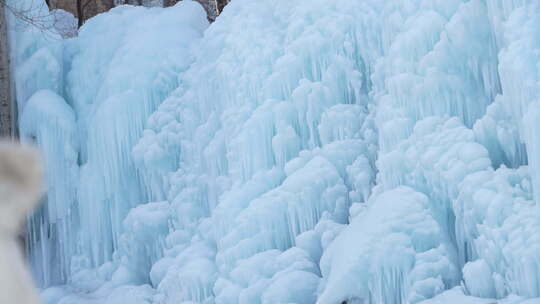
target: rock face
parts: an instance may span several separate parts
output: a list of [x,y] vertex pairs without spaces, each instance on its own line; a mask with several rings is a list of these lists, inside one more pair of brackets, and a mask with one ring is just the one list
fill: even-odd
[[7,38],[7,27],[5,14],[3,6],[0,3],[0,137],[8,137],[14,135],[14,114],[15,110],[12,106],[11,102],[10,85],[9,60]]

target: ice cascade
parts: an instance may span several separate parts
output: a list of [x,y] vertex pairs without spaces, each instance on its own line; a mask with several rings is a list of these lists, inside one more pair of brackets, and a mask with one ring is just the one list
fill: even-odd
[[465,303],[535,303],[540,299],[540,139],[536,131],[540,115],[540,3],[535,0],[303,0],[233,0],[210,26],[199,4],[186,0],[171,8],[118,7],[87,22],[75,38],[46,40],[30,29],[12,35],[12,52],[22,137],[40,146],[46,159],[48,192],[45,205],[29,220],[29,256],[48,303],[216,304]]

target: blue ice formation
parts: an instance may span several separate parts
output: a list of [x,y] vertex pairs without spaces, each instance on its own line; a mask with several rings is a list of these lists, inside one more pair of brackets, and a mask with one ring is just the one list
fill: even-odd
[[186,0],[171,8],[118,7],[87,22],[74,39],[46,39],[35,30],[12,27],[11,43],[21,136],[42,148],[47,165],[48,194],[45,205],[29,220],[29,256],[47,303],[217,304],[290,303],[322,304],[481,303],[540,303],[540,138],[538,130],[540,119],[540,3],[535,0],[233,0],[214,23],[208,26],[203,9],[195,2]]

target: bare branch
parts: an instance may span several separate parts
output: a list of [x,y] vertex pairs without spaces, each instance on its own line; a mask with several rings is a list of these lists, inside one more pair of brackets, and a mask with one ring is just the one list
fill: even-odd
[[[40,30],[44,31],[49,30],[52,26],[51,20],[51,15],[49,12],[48,5],[45,9],[43,2],[41,5],[32,3],[33,4],[25,6],[21,5],[19,6],[11,4],[6,0],[0,0],[0,9],[6,8],[13,16],[24,23],[32,26]],[[41,12],[48,12],[45,14]]]
[[58,14],[50,11],[48,6],[41,0],[37,0],[37,4],[34,0],[30,2],[21,2],[17,0],[0,0],[0,9],[4,9],[18,21],[11,25],[14,30],[26,30],[27,27],[40,31],[45,39],[56,40],[60,40],[67,37],[72,37],[77,35],[76,29],[67,33],[65,26],[60,32],[56,27],[56,26],[62,23]]

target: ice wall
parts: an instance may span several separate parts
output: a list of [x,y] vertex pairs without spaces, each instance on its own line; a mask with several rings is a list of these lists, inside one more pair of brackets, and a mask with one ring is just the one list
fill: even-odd
[[70,211],[71,207],[76,201],[76,190],[78,186],[78,140],[75,127],[75,115],[62,96],[64,88],[63,55],[62,39],[54,28],[54,18],[49,15],[45,3],[25,1],[7,1],[13,10],[24,12],[28,20],[35,20],[39,26],[34,26],[14,16],[11,11],[7,9],[11,66],[13,73],[14,100],[17,104],[20,139],[40,146],[46,165],[47,196],[43,199],[46,204],[38,209],[28,220],[27,252],[39,285],[47,286],[64,283],[70,273],[69,260],[75,249],[74,243],[64,241],[72,238],[74,218]]
[[32,267],[36,270],[39,283],[46,286],[65,282],[70,273],[69,264],[70,259],[76,252],[76,244],[70,240],[76,239],[79,218],[76,207],[76,199],[79,174],[78,159],[78,138],[76,132],[76,123],[73,111],[62,97],[51,91],[45,90],[39,90],[28,100],[20,121],[20,133],[22,141],[28,141],[39,146],[43,154],[46,165],[47,194],[45,202],[29,220],[27,247]]
[[[60,251],[58,262],[69,284],[45,290],[44,297],[51,303],[114,303],[129,301],[136,303],[274,304],[283,303],[530,303],[540,296],[540,244],[538,157],[538,48],[540,3],[530,0],[354,0],[292,0],[234,0],[208,29],[202,8],[189,0],[169,9],[120,7],[87,21],[77,38],[63,42],[60,55],[65,82],[34,95],[28,102],[27,124],[21,126],[43,147],[52,171],[48,204],[31,233],[50,226],[53,211],[74,230],[68,236],[31,245],[45,253],[34,263],[39,272],[52,273],[41,261]],[[54,197],[57,187],[68,189],[76,196]],[[65,186],[59,177],[79,174],[77,181]],[[60,211],[64,207],[77,215],[77,223]],[[47,100],[48,110],[39,111],[42,100]],[[54,152],[62,142],[71,149]]]
[[192,59],[190,49],[207,25],[204,12],[197,3],[187,2],[167,10],[159,8],[121,7],[95,18],[72,39],[62,40],[53,25],[54,18],[48,12],[44,3],[29,1],[12,4],[14,8],[36,15],[36,22],[41,22],[37,28],[11,15],[12,61],[16,76],[15,80],[22,140],[33,142],[41,148],[46,159],[48,189],[45,204],[29,221],[28,252],[39,284],[43,286],[62,284],[71,281],[74,274],[90,267],[96,267],[111,261],[114,251],[119,250],[120,236],[123,230],[123,221],[130,209],[157,196],[143,185],[141,174],[135,168],[131,155],[131,148],[142,133],[146,119],[169,93],[179,85],[178,75],[187,68]]
[[[54,19],[48,12],[46,4],[40,1],[23,0],[19,1],[10,0],[6,2],[13,10],[6,9],[8,21],[8,31],[11,65],[14,76],[14,98],[16,102],[20,119],[27,101],[37,91],[47,89],[62,96],[64,87],[63,76],[63,50],[61,38],[54,28]],[[14,15],[11,10],[25,13],[29,20],[35,20],[39,26],[34,26]]]
[[[518,69],[507,56],[514,43],[525,44],[513,48],[529,52],[521,67],[534,70],[539,57],[532,54],[537,3],[524,1],[316,1],[307,6],[301,1],[255,2],[236,0],[204,35],[201,54],[185,75],[186,84],[169,97],[149,121],[149,128],[134,150],[140,166],[151,173],[154,185],[173,171],[172,177],[161,185],[170,186],[168,198],[177,214],[173,214],[173,227],[192,239],[168,246],[166,257],[155,266],[171,265],[163,280],[153,281],[165,304],[180,300],[210,303],[273,303],[278,302],[313,303],[312,297],[291,298],[308,290],[317,294],[319,303],[418,303],[459,285],[463,293],[483,298],[536,297],[536,264],[526,265],[523,259],[536,261],[536,205],[530,202],[536,179],[526,173],[527,155],[535,154],[534,128],[522,129],[527,120],[535,121],[533,108],[524,116],[511,96],[503,106],[510,85],[507,69]],[[283,274],[273,269],[257,270],[254,265],[274,264],[279,252],[304,251],[297,263],[309,268],[305,255],[322,268],[309,272],[323,279],[314,287],[289,285],[288,292],[273,294]],[[299,176],[319,191],[332,188],[331,204],[320,201],[326,194],[316,194],[293,179]],[[319,181],[321,175],[330,178],[333,170],[325,170],[330,162],[344,182]],[[192,273],[204,255],[204,271],[216,274],[202,279]],[[524,83],[537,88],[533,72]],[[478,187],[492,189],[494,197],[480,191]],[[444,293],[442,299],[460,295]],[[342,226],[354,217],[353,225]]]
[[[206,32],[193,65],[183,76],[184,84],[150,117],[148,129],[134,151],[141,167],[152,174],[152,185],[168,176],[168,198],[173,209],[173,235],[181,234],[183,238],[166,243],[165,256],[151,271],[164,273],[152,281],[165,304],[192,300],[198,303],[314,303],[320,276],[318,264],[322,251],[321,238],[327,244],[347,220],[350,203],[366,200],[374,179],[373,169],[376,147],[373,116],[368,115],[370,102],[362,61],[356,57],[354,23],[341,22],[338,14],[321,13],[333,4],[320,2],[314,7],[303,7],[294,2],[264,2],[238,1],[227,8],[231,13],[224,13]],[[254,266],[262,263],[268,265],[260,270]],[[303,282],[291,287],[293,281]],[[321,17],[319,23],[310,21]]]
[[191,60],[190,49],[207,25],[203,11],[198,4],[187,2],[170,9],[135,7],[119,7],[93,18],[80,30],[77,38],[68,42],[66,47],[71,56],[70,61],[71,68],[67,75],[67,98],[77,114],[79,135],[81,143],[80,159],[81,173],[78,201],[81,215],[81,257],[80,264],[95,267],[111,260],[113,252],[118,249],[123,220],[131,208],[154,199],[163,199],[159,193],[155,193],[143,183],[143,174],[136,169],[131,154],[131,149],[142,134],[147,118],[171,91],[179,85],[178,74],[187,68]]
[[454,248],[445,230],[435,219],[431,203],[426,196],[407,187],[399,187],[372,197],[365,209],[357,215],[348,227],[336,239],[324,254],[321,264],[322,275],[324,279],[322,286],[324,290],[317,303],[342,303],[342,301],[370,301],[367,303],[416,303],[428,299],[457,284],[459,280],[459,272]]

